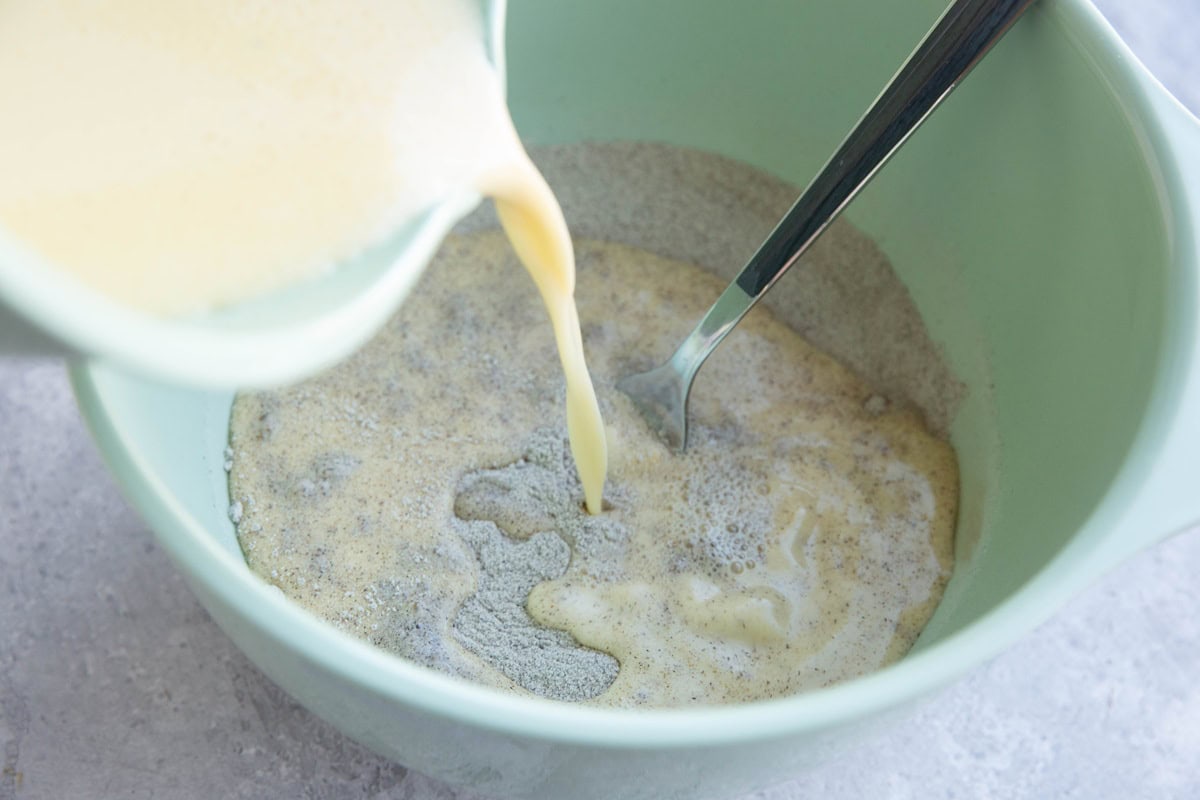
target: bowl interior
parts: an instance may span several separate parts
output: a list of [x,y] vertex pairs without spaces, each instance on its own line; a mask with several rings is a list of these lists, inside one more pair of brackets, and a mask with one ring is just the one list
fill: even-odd
[[[916,648],[931,648],[1009,598],[1068,544],[1095,509],[1118,471],[1142,421],[1159,358],[1170,269],[1166,219],[1138,130],[1077,37],[1079,6],[1065,3],[1036,6],[867,189],[849,215],[886,250],[968,392],[952,431],[963,473],[957,566],[947,597]],[[803,3],[644,2],[627,0],[585,4],[530,0],[510,8],[509,83],[516,123],[528,141],[545,144],[624,139],[659,141],[716,151],[803,185],[942,9],[942,0],[884,4],[869,0],[807,0]],[[91,372],[102,408],[139,468],[176,502],[177,524],[157,527],[163,537],[190,536],[198,529],[240,558],[228,511],[223,460],[230,395],[175,389],[99,368]]]
[[[957,568],[946,598],[917,648],[928,647],[1000,604],[1060,551],[1093,512],[1127,453],[1146,407],[1162,340],[1169,267],[1167,226],[1153,170],[1133,122],[1097,69],[1078,30],[1084,3],[1036,5],[894,158],[847,212],[850,219],[880,244],[909,288],[929,329],[970,391],[952,430],[963,476]],[[536,143],[625,138],[670,142],[720,152],[802,185],[812,176],[945,6],[941,0],[886,5],[867,0],[814,0],[749,4],[616,2],[582,7],[546,1],[515,4],[510,13],[510,101],[523,136]]]

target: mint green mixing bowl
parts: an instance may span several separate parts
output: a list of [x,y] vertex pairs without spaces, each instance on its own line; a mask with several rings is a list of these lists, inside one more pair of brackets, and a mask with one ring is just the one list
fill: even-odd
[[[78,400],[113,471],[217,622],[266,673],[308,707],[366,745],[418,770],[487,794],[533,798],[693,798],[726,796],[781,780],[825,759],[1010,644],[1122,558],[1200,519],[1200,360],[1197,345],[1200,197],[1200,126],[1154,82],[1085,0],[1044,0],[1031,11],[854,204],[850,217],[887,251],[970,393],[952,429],[963,472],[958,564],[944,601],[912,653],[895,665],[846,684],[785,699],[739,706],[638,712],[599,710],[516,696],[460,682],[397,659],[348,637],[287,601],[247,571],[229,521],[222,458],[231,395],[163,387],[92,364],[74,371]],[[591,139],[657,140],[722,152],[801,184],[812,174],[939,12],[944,0],[897,3],[857,0],[746,3],[625,0],[587,3],[523,0],[509,10],[509,82],[517,124],[532,143],[560,143]]]

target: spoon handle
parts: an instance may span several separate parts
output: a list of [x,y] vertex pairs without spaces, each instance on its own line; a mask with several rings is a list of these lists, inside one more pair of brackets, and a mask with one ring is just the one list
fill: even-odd
[[956,0],[945,12],[770,235],[673,356],[670,362],[689,382],[708,355],[747,312],[797,260],[870,179],[1031,4],[1034,0]]

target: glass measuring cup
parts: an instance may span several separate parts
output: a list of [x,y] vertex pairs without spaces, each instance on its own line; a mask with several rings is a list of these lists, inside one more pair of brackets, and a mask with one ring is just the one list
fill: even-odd
[[[198,316],[163,318],[119,304],[51,265],[0,226],[0,355],[83,356],[168,382],[205,387],[264,387],[293,381],[326,368],[362,345],[393,314],[450,228],[482,199],[476,190],[463,187],[408,221],[386,239],[324,275],[234,306]],[[481,0],[487,53],[502,81],[505,73],[504,45],[505,0]]]

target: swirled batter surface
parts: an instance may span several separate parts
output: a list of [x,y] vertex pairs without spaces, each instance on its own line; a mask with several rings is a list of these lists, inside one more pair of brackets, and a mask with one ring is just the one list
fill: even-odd
[[694,266],[609,242],[579,240],[577,296],[584,340],[607,427],[610,467],[603,514],[587,515],[561,420],[562,381],[544,311],[499,231],[450,239],[399,316],[367,348],[323,377],[291,389],[237,398],[231,428],[233,514],[249,565],[291,597],[342,628],[412,660],[476,681],[555,698],[626,707],[736,702],[785,695],[862,675],[898,658],[909,648],[936,606],[951,569],[958,472],[952,447],[927,430],[919,414],[884,397],[762,308],[752,313],[703,368],[692,395],[690,449],[680,457],[661,444],[613,382],[641,355],[668,353],[723,287],[721,280]]

